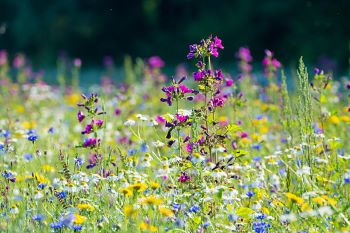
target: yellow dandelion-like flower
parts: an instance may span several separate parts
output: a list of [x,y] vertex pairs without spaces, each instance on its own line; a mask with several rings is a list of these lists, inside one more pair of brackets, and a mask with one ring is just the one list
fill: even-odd
[[319,197],[312,198],[312,201],[320,205],[326,205],[327,203],[327,201],[321,196],[317,196]]
[[340,120],[337,116],[333,115],[329,118],[329,121],[334,124],[339,124],[340,122]]
[[147,185],[144,183],[136,183],[132,185],[128,188],[134,189],[132,190],[139,192],[143,192],[146,188],[147,190]]
[[304,203],[303,205],[302,203],[301,210],[302,211],[307,211],[311,210],[310,205],[309,207],[308,203]]
[[156,182],[152,182],[154,181],[150,182],[150,185],[152,189],[156,189],[160,187],[160,184]]
[[77,225],[83,224],[86,220],[87,218],[84,216],[77,214],[75,214],[74,217],[73,223]]
[[157,205],[160,205],[162,202],[163,201],[159,198],[153,195],[151,196],[145,197],[140,199],[141,204]]
[[134,206],[130,205],[126,205],[124,208],[124,212],[125,216],[129,217],[137,214],[138,211],[136,211],[138,210],[132,207]]
[[78,204],[77,207],[77,208],[81,210],[85,210],[90,211],[90,212],[95,210],[95,209],[92,205],[85,203],[80,203],[82,204]]
[[39,183],[41,183],[48,184],[49,182],[45,177],[37,173],[36,172],[34,176],[35,178],[38,182]]
[[143,221],[140,225],[140,229],[143,231],[147,231],[147,230],[151,232],[155,232],[157,231],[157,227],[156,227],[152,225],[150,225],[144,222]]
[[46,172],[54,172],[55,170],[55,168],[53,166],[46,164],[42,166],[42,169]]
[[299,197],[294,194],[290,193],[286,193],[285,195],[287,196],[288,200],[294,203],[298,203],[296,204],[301,205],[305,202],[304,201],[303,199]]
[[130,196],[134,193],[133,192],[130,188],[123,188],[118,191],[126,196]]
[[169,209],[164,207],[160,207],[159,210],[159,211],[163,216],[170,217],[174,215],[173,211]]
[[350,123],[350,117],[346,116],[341,116],[340,118],[343,122]]

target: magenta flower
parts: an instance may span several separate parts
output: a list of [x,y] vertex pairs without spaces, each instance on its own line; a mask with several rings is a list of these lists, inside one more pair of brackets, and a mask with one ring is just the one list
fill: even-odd
[[96,146],[99,140],[95,138],[89,138],[85,140],[83,144],[83,147],[90,147],[92,148]]
[[249,48],[245,47],[241,47],[238,52],[238,57],[242,60],[246,62],[251,62],[253,59],[250,52]]
[[232,79],[228,78],[226,80],[226,86],[229,87],[233,85],[234,81]]
[[121,114],[121,109],[120,108],[116,108],[114,112],[115,115],[118,116]]
[[186,174],[188,173],[183,172],[179,178],[178,177],[178,181],[182,183],[189,182],[191,179],[189,175]]
[[223,50],[224,48],[222,44],[222,40],[220,39],[216,36],[214,38],[214,43],[215,47],[219,48]]
[[158,56],[153,56],[148,59],[148,64],[151,66],[149,67],[156,68],[162,68],[164,65],[164,61]]
[[155,117],[155,120],[160,124],[165,124],[166,120],[165,118],[159,115]]
[[93,132],[93,125],[92,124],[88,124],[84,127],[86,128],[80,133],[84,134],[88,134],[92,132]]
[[94,122],[98,127],[102,127],[102,126],[104,122],[102,119],[96,119],[98,120],[94,120]]
[[182,115],[178,114],[176,114],[176,117],[178,121],[182,122],[186,122],[187,121],[189,117],[187,116]]
[[205,75],[207,73],[204,71],[200,71],[196,72],[193,72],[193,76],[195,81],[201,81]]
[[269,50],[265,50],[265,56],[262,62],[262,63],[264,67],[264,72],[266,77],[270,78],[276,76],[276,73],[278,69],[282,66],[280,62],[275,58],[273,56],[273,52],[272,52]]

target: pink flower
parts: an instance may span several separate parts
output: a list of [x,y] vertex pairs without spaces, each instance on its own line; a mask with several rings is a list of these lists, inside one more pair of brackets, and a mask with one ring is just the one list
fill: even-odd
[[246,62],[251,62],[253,59],[250,52],[249,48],[245,47],[241,47],[238,52],[238,57],[242,60]]
[[83,144],[83,147],[91,147],[91,148],[95,147],[98,141],[96,138],[89,138],[85,140]]
[[13,66],[16,68],[20,68],[24,66],[25,62],[25,56],[23,54],[20,54],[16,55],[13,61]]
[[8,60],[7,53],[5,50],[0,50],[0,66],[7,64]]
[[115,115],[118,116],[121,114],[121,109],[117,108],[116,108],[114,112]]
[[74,66],[78,68],[80,68],[82,64],[82,62],[80,58],[75,58],[73,62]]
[[189,182],[191,179],[189,175],[186,174],[188,173],[183,172],[179,178],[178,177],[178,181],[182,183]]
[[164,65],[164,61],[158,56],[153,56],[148,59],[148,64],[153,68],[162,68]]

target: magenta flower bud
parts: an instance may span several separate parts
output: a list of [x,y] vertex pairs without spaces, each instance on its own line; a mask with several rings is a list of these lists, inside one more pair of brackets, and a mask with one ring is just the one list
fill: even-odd
[[178,120],[181,122],[183,122],[187,121],[189,117],[187,116],[182,115],[178,114],[176,114],[177,121]]
[[221,49],[225,49],[224,48],[222,44],[222,40],[220,39],[216,36],[214,38],[214,46]]
[[92,132],[93,130],[93,125],[91,124],[87,124],[85,127],[84,131],[82,131],[82,134],[88,134]]
[[25,64],[25,56],[23,54],[20,54],[16,55],[13,61],[13,66],[16,68],[20,68],[24,66]]
[[75,58],[73,62],[74,66],[78,68],[80,68],[82,64],[82,62],[80,58]]
[[226,80],[226,86],[229,87],[233,85],[234,81],[232,79],[228,78]]
[[163,118],[163,117],[159,115],[155,117],[155,119],[158,123],[163,124],[167,123],[166,122],[165,118]]
[[240,138],[244,138],[248,137],[248,134],[245,132],[241,132],[240,136],[242,137]]
[[85,115],[82,113],[84,112],[78,111],[77,115],[78,117],[78,121],[81,122],[85,119]]
[[121,114],[121,109],[117,108],[116,108],[114,112],[115,115],[118,116]]
[[149,64],[151,68],[162,68],[164,65],[164,61],[158,56],[153,56],[148,59],[148,64]]

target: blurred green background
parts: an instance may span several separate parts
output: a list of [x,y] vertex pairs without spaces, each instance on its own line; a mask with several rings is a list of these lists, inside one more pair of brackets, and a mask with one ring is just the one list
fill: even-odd
[[188,44],[196,42],[210,34],[215,34],[222,38],[225,49],[220,59],[225,63],[235,62],[235,52],[241,46],[249,46],[255,59],[260,62],[265,47],[275,51],[276,56],[286,65],[294,64],[302,54],[308,64],[322,65],[326,69],[332,69],[343,74],[348,72],[349,63],[350,21],[350,1],[298,0],[216,0],[131,0],[127,1],[115,0],[0,0],[0,49],[7,49],[10,53],[23,52],[32,60],[34,66],[48,66],[55,65],[57,56],[64,50],[69,56],[82,58],[85,67],[100,65],[104,55],[112,55],[117,63],[122,62],[124,55],[128,54],[134,57],[148,57],[154,55],[158,55],[165,59],[167,65],[174,65],[186,60]]

